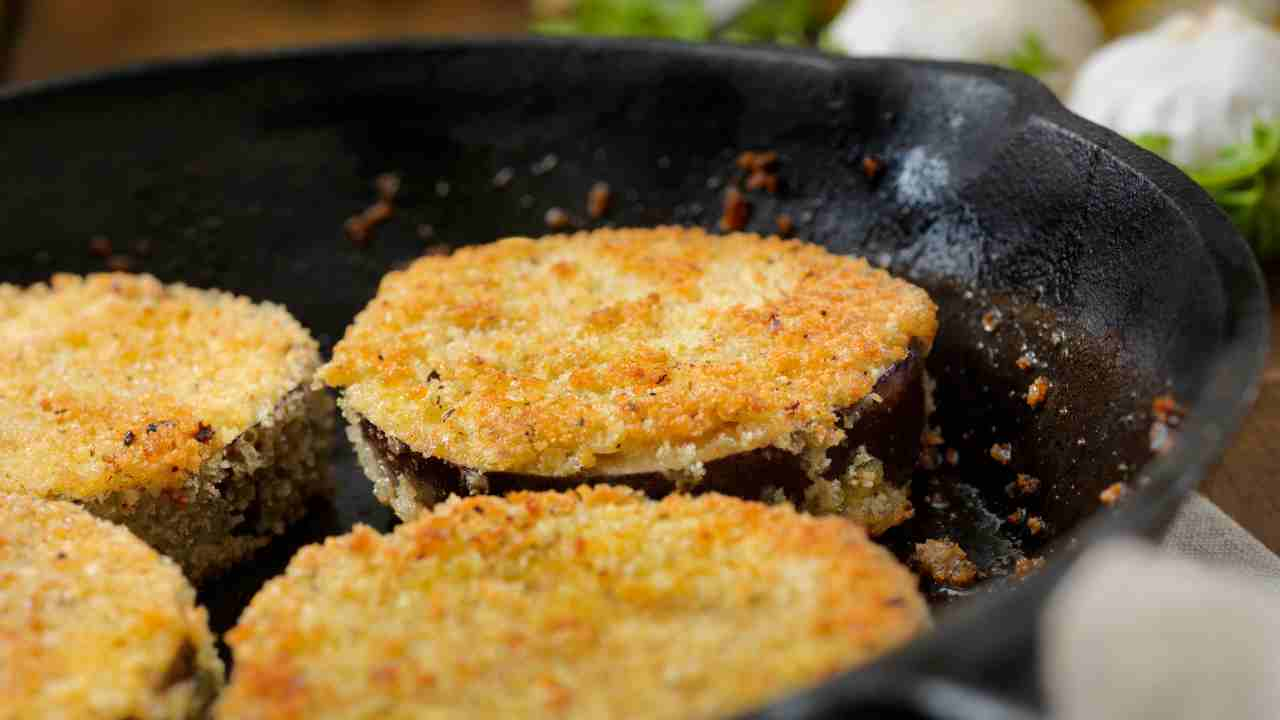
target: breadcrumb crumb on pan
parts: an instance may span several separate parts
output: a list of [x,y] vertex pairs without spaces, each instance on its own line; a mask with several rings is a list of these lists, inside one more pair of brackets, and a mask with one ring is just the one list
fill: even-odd
[[96,518],[74,504],[0,492],[0,718],[133,718],[152,720],[202,718],[223,683],[223,666],[215,652],[205,610],[195,605],[195,593],[177,566],[122,528]]
[[84,277],[57,274],[50,283],[22,288],[0,284],[0,490],[73,501],[100,516],[121,523],[174,560],[196,581],[240,559],[302,514],[307,497],[328,492],[327,458],[332,428],[333,402],[311,384],[319,359],[317,344],[284,308],[217,291],[163,284],[148,275],[101,274]]
[[571,491],[454,498],[383,536],[365,527],[300,551],[284,574],[265,585],[227,637],[235,658],[231,681],[216,710],[220,718],[526,717],[589,718],[705,718],[729,716],[873,659],[928,627],[928,612],[912,575],[854,524],[712,494],[651,501],[632,489],[586,485]]
[[[772,448],[802,470],[803,485],[774,487],[793,502],[843,512],[852,498],[887,476],[891,491],[869,493],[887,506],[882,518],[910,516],[903,485],[916,458],[923,419],[923,365],[937,329],[936,308],[925,292],[857,258],[838,256],[812,244],[746,234],[710,235],[696,228],[602,230],[541,238],[511,238],[419,261],[385,277],[377,295],[351,326],[319,377],[342,392],[341,403],[362,461],[383,499],[407,519],[461,487],[469,494],[488,491],[519,474],[533,487],[564,489],[583,481],[633,483],[635,476],[661,475],[678,490],[715,490],[757,500],[769,488],[715,486],[712,465],[727,458]],[[403,451],[452,469],[454,481],[418,483],[394,461]],[[845,476],[862,446],[882,472],[860,472],[855,489]],[[884,450],[859,432],[878,418],[890,417],[877,434],[892,447]],[[808,490],[819,480],[836,484],[826,501]],[[393,452],[379,452],[378,439],[359,430],[365,422],[383,436]]]

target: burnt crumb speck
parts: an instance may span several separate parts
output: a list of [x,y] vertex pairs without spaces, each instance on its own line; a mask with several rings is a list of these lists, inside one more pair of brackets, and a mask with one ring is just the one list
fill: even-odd
[[106,259],[106,265],[108,269],[114,272],[129,272],[134,266],[134,260],[128,255],[115,254]]
[[862,171],[868,180],[874,181],[878,179],[884,170],[884,161],[879,157],[873,154],[863,155],[861,162]]
[[380,200],[388,203],[393,201],[399,193],[401,186],[401,177],[396,173],[388,172],[377,175],[374,181],[374,186]]
[[611,202],[611,190],[609,184],[604,182],[597,182],[593,184],[588,193],[586,206],[588,214],[592,219],[601,219],[607,212]]
[[1041,484],[1039,479],[1024,473],[1018,473],[1014,482],[1008,484],[1005,488],[1006,494],[1010,497],[1015,497],[1021,495],[1032,495],[1039,491]]
[[197,424],[197,429],[194,435],[194,439],[201,444],[207,444],[214,436],[214,429],[202,421]]
[[150,434],[156,432],[159,426],[155,423],[149,423],[146,427],[146,432]]
[[1010,464],[1012,456],[1012,448],[1010,443],[997,443],[992,445],[989,452],[992,459],[1004,465]]
[[719,222],[719,228],[723,231],[741,231],[746,227],[750,214],[751,206],[740,191],[733,186],[725,190],[722,216]]
[[429,382],[439,381],[441,377],[436,369],[431,369],[426,380]]
[[981,323],[983,330],[989,333],[993,332],[1000,326],[1002,319],[1002,313],[996,309],[991,309],[982,315],[981,319]]
[[362,248],[367,247],[371,241],[374,228],[391,217],[393,213],[393,206],[385,200],[379,200],[357,215],[348,218],[344,224],[344,232],[351,243],[357,247]]
[[572,220],[567,212],[561,208],[557,207],[552,207],[546,211],[544,218],[544,222],[549,229],[555,231],[565,230],[572,226]]
[[133,445],[136,439],[135,433],[131,430],[125,432],[123,436],[123,445],[126,447]]
[[423,223],[418,225],[416,229],[416,233],[420,239],[426,240],[430,240],[434,238],[435,232],[433,225]]
[[109,258],[113,253],[113,249],[111,241],[105,236],[99,235],[91,238],[88,245],[90,254],[103,259]]
[[779,234],[784,237],[790,236],[794,230],[794,222],[792,218],[789,214],[784,213],[778,215],[775,219],[775,223],[777,227]]

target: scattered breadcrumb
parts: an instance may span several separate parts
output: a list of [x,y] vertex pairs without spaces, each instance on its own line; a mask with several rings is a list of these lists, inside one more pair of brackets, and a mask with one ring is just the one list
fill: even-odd
[[1025,495],[1030,495],[1036,493],[1040,488],[1041,483],[1039,479],[1027,474],[1019,473],[1016,477],[1014,482],[1009,484],[1006,488],[1007,494],[1012,497],[1016,494]]
[[1121,482],[1117,482],[1110,485],[1101,492],[1099,496],[1101,502],[1108,506],[1113,506],[1121,500],[1128,492],[1127,486]]
[[945,444],[945,440],[940,430],[933,428],[928,428],[924,434],[923,441],[924,445],[931,447],[940,446]]
[[1000,463],[1006,465],[1011,462],[1012,454],[1012,448],[1010,443],[997,443],[992,445],[989,452],[991,458]]
[[1028,354],[1020,355],[1015,362],[1017,368],[1024,371],[1030,370],[1033,366],[1033,360]]
[[771,151],[744,151],[738,156],[736,163],[739,168],[750,173],[759,172],[768,172],[775,169],[779,158],[778,153]]
[[1017,559],[1015,566],[1015,577],[1019,579],[1024,579],[1032,573],[1042,568],[1045,562],[1044,557],[1037,557],[1031,558],[1023,556]]
[[382,173],[375,177],[375,188],[378,194],[379,199],[385,202],[389,203],[393,202],[400,190],[401,186],[401,179],[399,175],[395,173]]
[[997,309],[991,309],[984,313],[981,318],[981,323],[983,330],[989,333],[993,332],[998,328],[1002,321],[1002,313]]
[[1051,386],[1050,382],[1045,376],[1038,376],[1032,383],[1029,388],[1026,395],[1026,401],[1028,405],[1033,408],[1038,407],[1045,399]]
[[344,230],[349,240],[358,247],[366,247],[371,241],[374,228],[391,217],[393,213],[393,206],[385,200],[378,200],[359,214],[348,218],[344,224]]
[[884,169],[884,163],[878,156],[872,155],[866,155],[862,158],[861,165],[865,177],[870,180],[874,180],[878,178]]
[[559,231],[567,229],[571,227],[573,223],[568,213],[560,207],[552,207],[545,212],[544,221],[548,229],[555,231]]
[[588,193],[586,206],[589,217],[593,219],[600,219],[606,214],[610,206],[611,200],[611,190],[609,184],[604,182],[597,182],[593,184]]
[[965,588],[973,585],[977,578],[978,570],[975,564],[969,560],[964,550],[954,542],[948,539],[940,540],[930,540],[916,544],[912,558],[913,563],[937,583],[959,588]]
[[776,217],[775,221],[779,234],[785,237],[789,237],[794,232],[794,222],[792,218],[789,214],[783,213]]
[[105,265],[108,270],[114,272],[129,272],[134,266],[134,261],[131,256],[123,254],[114,254],[106,259]]
[[925,470],[934,470],[939,467],[942,461],[942,454],[938,448],[925,445],[920,448],[917,460],[918,467]]
[[513,169],[509,167],[503,167],[496,172],[492,180],[492,185],[496,188],[501,189],[507,187],[514,178],[515,173]]
[[958,450],[954,448],[948,448],[945,453],[945,459],[947,463],[953,467],[958,466],[960,461],[960,455]]
[[1037,535],[1047,530],[1047,524],[1038,516],[1029,516],[1026,521],[1026,526],[1032,535]]
[[745,228],[750,217],[751,205],[737,188],[731,186],[725,190],[723,212],[719,222],[720,231],[740,231]]
[[1186,411],[1171,394],[1163,394],[1153,399],[1152,406],[1152,413],[1157,420],[1173,427],[1178,426],[1186,415]]
[[1027,518],[1027,512],[1025,508],[1018,508],[1007,517],[1007,521],[1011,524],[1019,525],[1024,523]]
[[111,241],[105,236],[98,235],[91,238],[89,242],[89,252],[93,255],[100,258],[105,259],[109,258],[113,253],[113,247]]

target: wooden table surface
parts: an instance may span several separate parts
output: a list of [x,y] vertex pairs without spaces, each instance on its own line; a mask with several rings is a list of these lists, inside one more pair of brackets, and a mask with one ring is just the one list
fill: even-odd
[[[15,39],[7,67],[9,80],[27,81],[120,63],[226,48],[247,48],[419,33],[520,32],[528,22],[529,0],[229,0],[219,3],[174,3],[169,0],[0,0],[0,36]],[[1275,551],[1280,552],[1280,354],[1273,347],[1265,380],[1255,407],[1223,461],[1202,486],[1203,492]],[[1280,295],[1273,291],[1272,337],[1280,336]],[[1270,287],[1280,287],[1280,262],[1268,270]],[[20,14],[22,29],[12,27]]]
[[1259,396],[1252,412],[1220,464],[1202,486],[1201,491],[1274,551],[1280,553],[1280,345],[1275,341],[1280,335],[1280,263],[1274,263],[1266,268],[1272,303],[1272,346]]

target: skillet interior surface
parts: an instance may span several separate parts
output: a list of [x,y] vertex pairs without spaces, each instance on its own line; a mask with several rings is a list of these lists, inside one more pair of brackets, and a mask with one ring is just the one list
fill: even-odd
[[[930,708],[923,676],[943,676],[1035,701],[1029,658],[1036,611],[1077,546],[1114,531],[1156,533],[1215,456],[1252,397],[1267,340],[1261,278],[1249,252],[1208,198],[1167,164],[1063,111],[1047,90],[1021,75],[963,65],[837,59],[810,53],[648,43],[525,39],[358,47],[184,63],[14,91],[0,100],[0,216],[4,223],[0,281],[29,284],[58,271],[89,272],[116,265],[284,303],[329,349],[387,272],[437,244],[456,246],[515,234],[544,235],[547,210],[563,207],[578,227],[675,223],[716,227],[725,186],[739,180],[734,158],[745,149],[779,153],[779,192],[752,192],[748,230],[770,233],[783,212],[795,221],[795,235],[845,253],[862,254],[929,289],[941,307],[942,328],[928,366],[938,384],[936,425],[960,462],[915,479],[917,519],[885,539],[903,553],[919,538],[950,536],[967,548],[988,576],[970,600],[932,589],[943,615],[939,630],[871,671],[849,675],[771,710],[780,716],[817,715],[892,704]],[[363,522],[385,529],[390,524],[342,438],[333,461],[340,497],[240,570],[201,590],[220,630],[228,627],[263,580],[279,571],[297,545]],[[394,214],[359,248],[344,235],[343,222],[375,200],[374,179],[388,171],[403,179]],[[1166,391],[1176,395],[1191,411],[1172,452],[1148,464],[1152,397]],[[1005,578],[1018,556],[1049,554],[1045,571],[1023,583]],[[589,221],[584,205],[593,182],[612,187],[611,209],[602,220]],[[1115,481],[1142,487],[1117,509],[1099,512],[1098,492]],[[1044,518],[1048,531],[1035,536],[1003,519],[1019,507]],[[1014,500],[1004,490],[1018,472],[1042,479],[1039,494]],[[1046,402],[1032,410],[1022,398],[1038,374],[1053,382]],[[117,257],[106,261],[89,250],[94,237],[107,237]],[[987,452],[994,442],[1012,445],[1011,463],[996,463]],[[1015,366],[1023,354],[1036,358],[1031,372]],[[879,173],[865,172],[867,156],[882,161]]]

